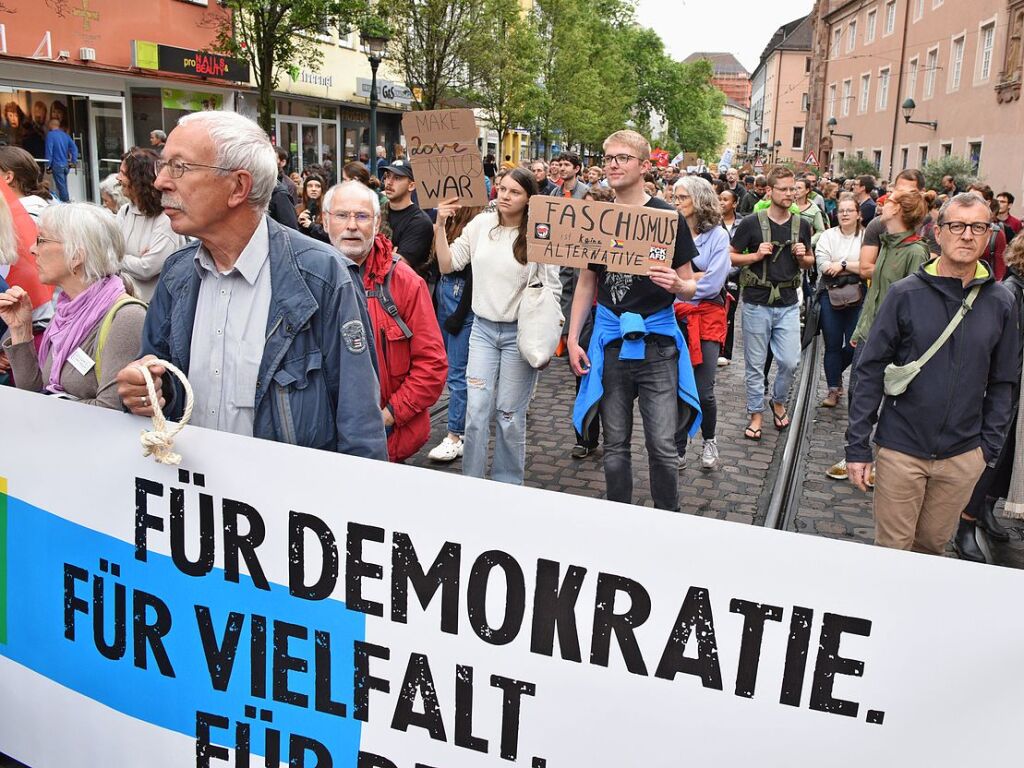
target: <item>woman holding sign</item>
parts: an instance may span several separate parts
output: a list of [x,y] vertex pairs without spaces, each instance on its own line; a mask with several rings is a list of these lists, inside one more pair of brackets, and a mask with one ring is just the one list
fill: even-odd
[[492,416],[497,423],[492,479],[522,485],[525,465],[526,411],[538,372],[521,357],[517,344],[518,309],[532,271],[558,300],[561,289],[556,265],[527,264],[528,199],[539,191],[531,172],[513,167],[499,182],[497,211],[486,211],[475,217],[449,246],[444,225],[460,206],[457,198],[447,200],[438,207],[434,241],[439,269],[444,274],[460,271],[472,263],[473,273],[472,309],[475,319],[470,336],[467,370],[467,406],[464,441],[463,474],[479,478],[485,475]]

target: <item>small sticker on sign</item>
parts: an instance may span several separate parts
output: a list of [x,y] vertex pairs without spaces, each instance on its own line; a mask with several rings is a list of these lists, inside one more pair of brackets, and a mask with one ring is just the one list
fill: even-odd
[[366,347],[366,335],[364,326],[362,322],[358,320],[352,320],[343,325],[341,331],[347,349],[354,354],[359,354],[365,351]]
[[550,226],[546,223],[537,223],[535,226],[535,237],[539,240],[550,240]]
[[667,249],[662,247],[651,247],[649,253],[649,259],[664,262],[667,258]]

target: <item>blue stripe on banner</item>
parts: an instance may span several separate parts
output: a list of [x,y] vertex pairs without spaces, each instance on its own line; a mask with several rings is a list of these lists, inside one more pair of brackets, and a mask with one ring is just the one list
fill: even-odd
[[[311,602],[289,596],[286,587],[272,583],[270,592],[257,589],[243,573],[240,583],[227,583],[219,569],[200,579],[183,575],[168,556],[149,552],[147,563],[134,560],[134,545],[70,522],[8,495],[8,644],[0,647],[1,655],[126,715],[195,738],[197,710],[225,717],[231,724],[210,730],[211,743],[233,748],[237,721],[250,725],[252,755],[264,755],[266,726],[282,733],[282,758],[286,763],[289,733],[314,738],[330,750],[335,765],[356,765],[361,723],[352,719],[352,644],[365,638],[365,617],[334,600]],[[146,648],[146,670],[134,666],[132,591],[141,589],[165,602],[173,621],[164,643],[175,677],[162,676],[152,653]],[[209,607],[217,646],[222,643],[230,611],[246,614],[227,691],[213,689],[196,617],[195,604]],[[306,627],[307,639],[289,638],[288,655],[306,660],[308,671],[288,673],[288,689],[308,697],[308,708],[272,701],[274,620]],[[125,586],[125,648],[123,658],[111,661],[99,653],[93,639],[93,577],[102,577],[105,586],[103,638],[114,645],[115,583]],[[314,630],[329,632],[333,660],[331,666],[331,699],[346,704],[347,718],[314,711]],[[250,612],[266,617],[266,698],[252,696],[250,642],[252,638]],[[73,594],[87,603],[88,614],[74,613],[75,640],[65,639],[64,614],[65,562],[89,572],[89,581],[75,581]],[[272,723],[262,722],[263,709],[272,712]],[[154,622],[155,610],[147,610],[148,621]]]

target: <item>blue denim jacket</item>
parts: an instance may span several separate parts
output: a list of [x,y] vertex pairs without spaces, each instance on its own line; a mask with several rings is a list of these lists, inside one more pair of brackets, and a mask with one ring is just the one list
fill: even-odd
[[[357,267],[330,247],[268,219],[270,238],[271,297],[265,345],[255,392],[254,437],[383,460],[388,458],[383,420],[378,406],[380,395],[368,315]],[[148,311],[142,338],[142,355],[153,354],[174,364],[187,374],[200,278],[193,264],[198,242],[172,254],[166,261]],[[164,377],[167,418],[179,419],[184,407],[183,392],[175,377]]]

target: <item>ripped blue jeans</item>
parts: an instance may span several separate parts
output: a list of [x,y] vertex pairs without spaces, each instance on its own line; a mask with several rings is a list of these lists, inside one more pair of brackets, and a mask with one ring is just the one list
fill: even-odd
[[483,478],[486,474],[488,446],[492,419],[495,423],[495,449],[491,477],[496,481],[522,485],[524,476],[526,433],[526,411],[538,372],[523,359],[517,347],[517,322],[495,322],[476,316],[470,336],[468,364],[466,369],[467,403],[463,475]]

